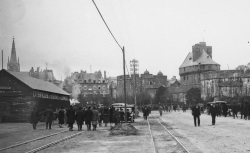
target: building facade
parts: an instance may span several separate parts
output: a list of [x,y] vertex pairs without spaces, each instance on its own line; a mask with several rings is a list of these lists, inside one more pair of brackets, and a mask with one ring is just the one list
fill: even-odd
[[[155,95],[158,88],[161,86],[167,87],[167,77],[168,76],[164,75],[160,70],[157,75],[150,74],[149,71],[146,70],[140,77],[139,74],[131,75],[132,76],[126,75],[126,90],[127,95],[132,96],[136,93],[137,95],[143,93],[141,92],[145,92],[148,93],[153,99]],[[122,75],[117,77],[117,96],[122,96],[124,93],[124,76]],[[136,80],[136,84],[135,82]]]
[[65,107],[69,107],[70,104],[69,99],[69,94],[58,87],[52,83],[31,77],[24,75],[19,72],[13,72],[2,69],[0,72],[0,116],[2,121],[7,122],[25,122],[29,121],[29,116],[33,108],[36,108],[39,112],[43,112],[49,105],[55,110],[61,107],[61,106]]
[[246,96],[250,96],[250,73],[245,73],[244,71],[240,70],[224,70],[220,71],[213,71],[202,73],[201,78],[201,97],[203,100],[214,99],[219,99],[222,97],[229,97]]
[[201,74],[205,72],[212,71],[219,71],[220,69],[220,65],[214,61],[213,62],[212,55],[212,47],[210,46],[206,46],[206,42],[201,42],[198,44],[196,44],[192,46],[192,52],[189,52],[187,56],[182,64],[179,68],[180,82],[179,80],[180,85],[177,85],[171,86],[171,90],[173,97],[178,98],[175,100],[179,100],[181,102],[185,102],[185,100],[186,92],[192,88],[201,88]]
[[110,96],[109,89],[108,79],[106,77],[106,72],[104,72],[104,78],[102,75],[101,71],[99,71],[92,73],[87,73],[86,71],[83,71],[79,72],[73,72],[71,76],[67,78],[68,82],[72,85],[72,92],[73,98],[77,99],[78,95],[81,94],[85,97],[90,96],[97,95],[105,97]]

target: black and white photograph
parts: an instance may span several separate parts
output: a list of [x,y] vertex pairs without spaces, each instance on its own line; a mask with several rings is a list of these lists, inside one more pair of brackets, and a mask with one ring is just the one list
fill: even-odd
[[179,153],[246,153],[250,151],[250,0],[103,0],[0,0],[0,153]]

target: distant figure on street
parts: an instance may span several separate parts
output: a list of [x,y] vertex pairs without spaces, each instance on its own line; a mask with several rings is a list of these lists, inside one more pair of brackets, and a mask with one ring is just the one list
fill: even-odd
[[107,107],[105,105],[103,112],[103,122],[105,125],[106,128],[109,118],[109,111]]
[[70,106],[69,110],[68,108],[66,115],[67,113],[67,119],[69,130],[69,131],[73,131],[73,125],[75,121],[75,111],[73,110],[73,106]]
[[77,123],[78,129],[78,131],[81,131],[82,130],[83,120],[84,120],[84,116],[83,112],[82,107],[79,107],[77,112],[76,113],[75,118]]
[[93,113],[91,109],[91,107],[90,105],[86,111],[85,110],[84,116],[84,120],[87,127],[87,131],[91,130],[91,125],[92,117]]
[[233,116],[234,120],[236,116],[238,119],[237,113],[238,115],[238,107],[235,102],[232,107]]
[[194,118],[194,123],[195,127],[197,124],[196,120],[198,120],[198,126],[200,126],[200,117],[201,113],[200,112],[200,108],[198,104],[192,108],[192,114]]
[[162,109],[164,109],[160,106],[159,107],[159,111],[161,117],[162,115]]
[[30,118],[30,122],[33,126],[33,129],[36,130],[36,126],[39,120],[39,113],[35,107],[34,107],[31,113]]
[[228,113],[228,106],[225,104],[224,103],[222,107],[223,115],[226,117]]
[[51,106],[50,106],[45,110],[44,114],[46,121],[46,129],[49,129],[47,128],[51,129],[51,125],[53,120],[53,116],[54,114],[52,108],[51,110]]
[[215,125],[216,117],[218,114],[217,115],[218,110],[217,112],[217,108],[214,103],[210,108],[210,113],[212,117],[212,125]]
[[93,111],[92,117],[92,121],[93,131],[96,131],[97,125],[99,118],[99,113],[97,109],[96,111],[96,107],[93,107],[92,113]]
[[149,114],[149,110],[146,105],[143,109],[143,114],[144,120],[147,120],[147,118]]
[[58,115],[59,127],[62,128],[62,126],[64,123],[64,117],[65,113],[64,115],[65,112],[63,107],[62,106],[58,112]]

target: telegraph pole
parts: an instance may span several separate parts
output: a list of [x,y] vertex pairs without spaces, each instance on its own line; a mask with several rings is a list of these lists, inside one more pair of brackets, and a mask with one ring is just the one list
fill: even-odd
[[137,92],[136,88],[137,90],[136,85],[137,87],[136,78],[136,71],[138,71],[138,60],[132,59],[134,60],[130,61],[130,63],[131,69],[129,70],[133,71],[134,77],[134,95],[135,109],[135,118],[137,118]]
[[3,68],[3,49],[2,51],[2,70]]
[[124,45],[122,49],[123,55],[123,64],[124,78],[124,93],[125,107],[125,123],[127,123],[127,113],[126,98],[126,79],[125,64],[125,50]]

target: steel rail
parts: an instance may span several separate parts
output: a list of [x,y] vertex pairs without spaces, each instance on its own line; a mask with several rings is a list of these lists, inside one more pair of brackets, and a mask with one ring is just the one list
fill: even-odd
[[40,137],[30,140],[17,144],[13,145],[3,148],[0,149],[0,151],[6,150],[12,148],[25,144],[35,141],[49,137],[62,133],[69,131],[67,130],[59,132],[44,136]]
[[153,116],[154,119],[167,131],[179,144],[184,148],[187,153],[190,153],[187,149],[175,136],[163,125]]
[[32,150],[25,153],[34,153],[40,151],[53,145],[55,145],[63,141],[70,139],[79,135],[83,133],[84,131],[77,133],[72,135],[58,140],[47,144]]
[[154,140],[153,137],[151,127],[149,122],[147,118],[147,121],[150,133],[151,137],[154,150],[154,153],[157,153]]

